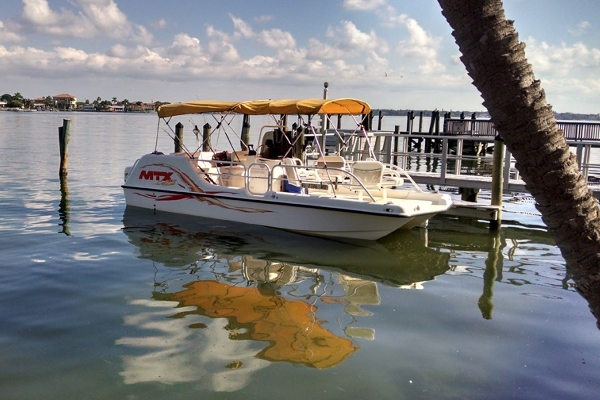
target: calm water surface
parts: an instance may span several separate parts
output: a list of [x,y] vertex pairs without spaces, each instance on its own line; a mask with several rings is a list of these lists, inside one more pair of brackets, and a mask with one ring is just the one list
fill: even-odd
[[[0,385],[3,399],[287,398],[350,399],[595,399],[600,389],[600,333],[585,301],[577,294],[565,273],[564,261],[529,200],[507,199],[504,226],[498,234],[490,234],[485,223],[436,217],[427,228],[398,233],[375,243],[343,243],[206,219],[198,220],[125,208],[121,185],[124,167],[155,147],[156,115],[29,113],[1,112],[0,202],[2,211],[0,222]],[[68,180],[59,180],[58,129],[64,117],[72,119]],[[190,123],[203,124],[207,121],[181,120],[186,126],[186,144],[195,147]],[[161,139],[158,150],[169,152],[173,144]]]

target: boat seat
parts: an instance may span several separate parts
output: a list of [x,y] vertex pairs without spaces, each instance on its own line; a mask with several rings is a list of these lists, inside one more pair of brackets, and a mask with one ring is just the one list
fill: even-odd
[[297,161],[301,161],[291,158],[283,158],[282,161],[282,165],[284,165],[285,176],[283,182],[283,190],[287,192],[294,193],[303,193],[302,187],[298,172],[298,165]]
[[245,187],[245,169],[243,165],[230,165],[226,166],[222,166],[218,168],[221,181],[222,185],[225,186],[241,188]]
[[346,168],[346,161],[342,156],[332,155],[326,155],[318,158],[316,164],[321,167],[327,166],[330,167],[343,169]]
[[404,183],[404,179],[403,179],[398,171],[388,168],[384,168],[383,174],[382,177],[382,186],[402,186]]
[[380,189],[383,175],[384,167],[382,163],[378,161],[356,161],[352,166],[351,170],[353,175],[351,182],[352,187],[356,190],[363,190],[362,186],[356,181],[355,177],[360,180],[366,189]]
[[347,163],[345,159],[341,156],[333,155],[326,155],[318,158],[316,164],[320,168],[317,171],[321,179],[321,180],[328,181],[339,182],[343,181],[346,176],[342,171],[334,170],[329,170],[326,168],[335,168],[344,170],[347,169]]

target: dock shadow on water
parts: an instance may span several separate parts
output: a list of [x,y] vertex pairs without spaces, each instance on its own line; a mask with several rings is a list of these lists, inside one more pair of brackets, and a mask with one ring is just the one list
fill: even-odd
[[378,285],[412,288],[449,270],[449,254],[426,247],[426,240],[419,231],[400,232],[386,242],[343,242],[213,220],[157,213],[127,207],[123,218],[124,232],[140,258],[150,260],[155,268],[152,296],[149,300],[132,300],[132,304],[142,307],[140,314],[125,316],[125,324],[148,331],[145,337],[122,337],[116,343],[131,349],[130,355],[123,356],[123,380],[129,384],[147,382],[174,383],[201,380],[213,391],[232,391],[240,389],[248,383],[252,374],[274,362],[284,362],[311,368],[326,369],[340,364],[360,351],[360,340],[374,340],[375,329],[369,326],[370,309],[381,303]]

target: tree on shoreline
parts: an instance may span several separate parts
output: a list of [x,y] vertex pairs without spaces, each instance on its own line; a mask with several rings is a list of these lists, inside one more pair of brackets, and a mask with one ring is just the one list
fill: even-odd
[[528,190],[536,200],[536,206],[567,263],[567,270],[575,282],[579,291],[588,301],[592,312],[600,323],[600,214],[597,201],[593,197],[584,178],[580,172],[575,155],[570,151],[563,134],[559,132],[551,107],[546,101],[544,92],[525,56],[525,45],[520,42],[512,21],[506,20],[502,0],[438,0],[444,16],[453,30],[453,35],[462,54],[461,59],[481,96],[496,127],[517,162],[516,166],[527,185]]

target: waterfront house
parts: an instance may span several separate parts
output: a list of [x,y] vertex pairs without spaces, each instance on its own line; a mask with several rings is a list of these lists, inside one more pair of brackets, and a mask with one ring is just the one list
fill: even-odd
[[73,110],[76,108],[77,98],[74,96],[69,94],[63,93],[64,94],[59,94],[52,97],[54,103],[57,109],[62,110]]
[[33,101],[33,108],[39,111],[47,110],[46,109],[46,99],[42,97],[43,98],[34,98]]

